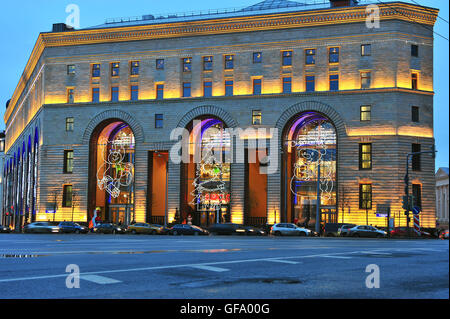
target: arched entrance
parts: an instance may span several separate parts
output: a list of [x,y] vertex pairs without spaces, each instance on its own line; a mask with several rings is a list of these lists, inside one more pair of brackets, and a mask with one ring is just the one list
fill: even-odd
[[188,222],[192,219],[192,223],[197,225],[206,226],[216,223],[229,222],[231,218],[230,213],[231,188],[230,181],[231,166],[229,157],[231,145],[230,135],[226,131],[226,126],[224,122],[218,118],[213,116],[202,116],[190,122],[187,127],[190,133],[189,142],[190,143],[189,150],[190,159],[189,163],[182,163],[181,172],[181,219]]
[[337,139],[336,128],[329,118],[318,112],[312,111],[307,111],[296,115],[287,124],[283,133],[283,203],[286,222],[297,222],[307,227],[315,224],[318,211],[321,223],[337,222],[336,197],[337,182],[336,178],[337,162]]
[[89,157],[90,161],[89,174],[89,195],[88,193],[89,221],[92,217],[95,209],[100,209],[100,220],[128,225],[135,220],[134,211],[134,174],[135,152],[135,139],[133,131],[127,123],[118,119],[110,119],[102,122],[95,128],[91,136]]

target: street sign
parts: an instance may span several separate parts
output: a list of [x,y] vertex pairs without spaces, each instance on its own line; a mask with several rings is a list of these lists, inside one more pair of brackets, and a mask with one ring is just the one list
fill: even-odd
[[377,212],[376,217],[380,217],[387,218],[388,216],[388,214],[382,214],[378,213]]
[[420,213],[421,212],[421,208],[417,206],[416,206],[414,207],[413,207],[412,211],[414,215],[416,215]]

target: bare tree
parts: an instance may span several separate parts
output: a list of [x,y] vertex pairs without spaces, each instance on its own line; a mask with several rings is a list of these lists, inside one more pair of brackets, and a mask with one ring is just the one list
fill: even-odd
[[57,213],[58,206],[59,190],[55,188],[50,193],[52,200],[51,204],[53,208],[53,221],[55,221],[56,211]]
[[76,205],[77,203],[78,205],[79,200],[79,196],[77,191],[73,190],[72,191],[72,206],[71,204],[72,210],[72,214],[71,221],[73,222],[74,213],[74,209]]
[[341,188],[340,186],[339,197],[339,206],[341,209],[342,213],[342,217],[341,219],[343,223],[344,221],[345,209],[349,207],[350,205],[350,200],[348,188],[344,186],[342,186]]

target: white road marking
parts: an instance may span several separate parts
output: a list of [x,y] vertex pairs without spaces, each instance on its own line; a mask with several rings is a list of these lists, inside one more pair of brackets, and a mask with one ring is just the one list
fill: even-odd
[[277,259],[266,259],[266,261],[278,263],[293,264],[298,264],[301,262],[296,262],[287,260]]
[[376,255],[392,255],[392,253],[383,252],[373,251],[361,251],[361,253],[364,253]]
[[196,266],[191,266],[189,267],[194,268],[202,270],[206,270],[216,272],[225,272],[230,270],[228,269],[222,268],[210,266],[204,265],[194,265]]
[[344,259],[351,259],[354,257],[340,256],[326,255],[322,255],[317,257],[331,258]]
[[81,279],[92,282],[97,284],[101,284],[103,285],[108,284],[112,284],[121,283],[121,281],[106,277],[97,275],[80,275],[80,279]]

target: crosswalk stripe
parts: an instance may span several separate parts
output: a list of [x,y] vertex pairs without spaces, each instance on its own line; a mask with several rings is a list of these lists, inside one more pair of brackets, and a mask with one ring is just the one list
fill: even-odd
[[111,284],[120,283],[121,281],[106,277],[97,275],[80,275],[80,278],[91,282],[104,285],[105,284]]
[[279,263],[292,264],[298,264],[301,262],[296,262],[287,260],[277,259],[267,259],[266,261]]
[[190,267],[203,270],[206,270],[216,272],[222,272],[229,271],[229,269],[222,268],[218,267],[209,266],[205,265],[194,265]]

